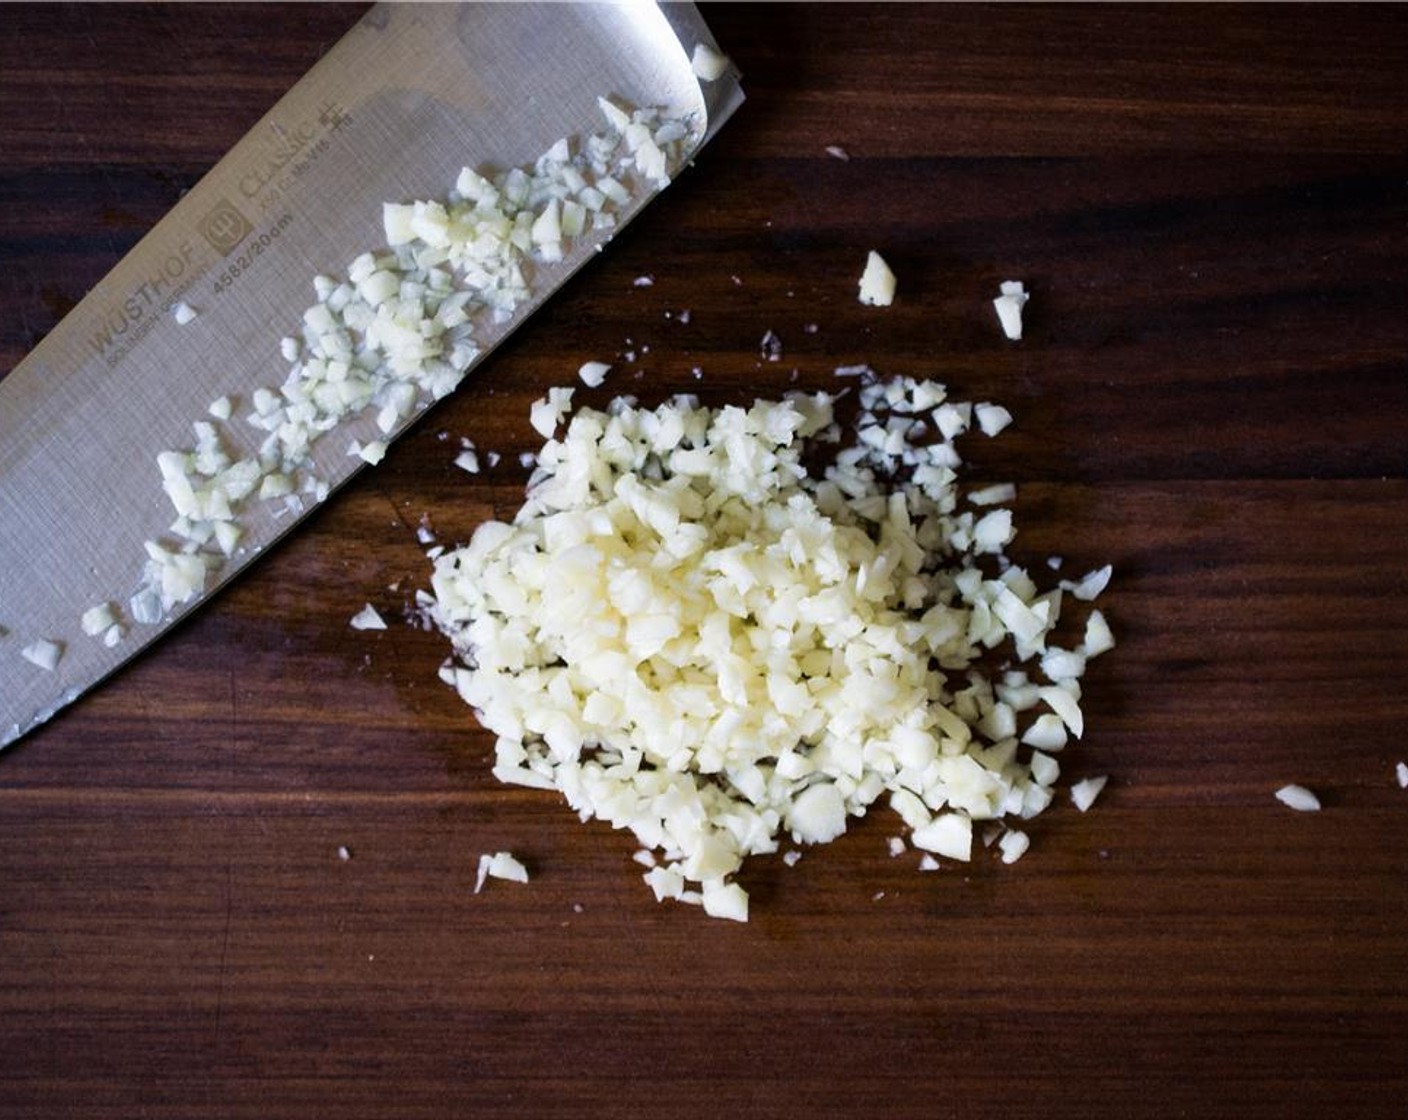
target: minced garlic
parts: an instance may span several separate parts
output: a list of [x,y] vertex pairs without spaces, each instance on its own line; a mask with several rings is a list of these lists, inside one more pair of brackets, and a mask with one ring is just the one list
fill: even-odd
[[[559,791],[578,814],[630,830],[653,859],[644,877],[655,896],[696,904],[712,915],[746,921],[748,897],[732,879],[748,855],[776,852],[784,835],[800,845],[829,843],[877,802],[888,802],[926,858],[971,860],[974,822],[1031,818],[1048,806],[1060,769],[1052,755],[1084,730],[1078,678],[1112,640],[1102,615],[1092,611],[1084,642],[1068,650],[1047,640],[1061,615],[1063,588],[1044,591],[1003,553],[1016,532],[1010,509],[994,505],[977,514],[960,504],[955,440],[971,427],[1005,427],[1009,414],[949,401],[943,385],[906,379],[886,383],[862,368],[858,438],[819,476],[803,465],[806,448],[840,439],[830,393],[792,394],[782,400],[711,409],[684,395],[650,410],[628,398],[568,415],[572,390],[554,390],[533,406],[533,425],[545,438],[523,506],[511,522],[482,523],[466,545],[436,555],[428,615],[451,640],[456,656],[442,673],[497,737],[495,775],[505,782]],[[985,652],[1002,645],[1031,669],[1011,668],[994,682],[979,669]],[[1026,834],[1009,829],[999,847],[1009,863],[1026,851]],[[1104,590],[1104,569],[1075,584],[1077,599]],[[1104,779],[1079,784],[1076,804],[1086,809]]]
[[[415,413],[454,390],[480,353],[478,327],[506,321],[537,293],[539,270],[561,260],[571,245],[587,233],[608,233],[631,200],[667,184],[697,136],[694,125],[653,108],[627,109],[604,97],[598,99],[606,131],[555,143],[534,164],[489,175],[464,167],[447,199],[384,203],[381,211],[386,245],[352,258],[344,277],[314,276],[315,303],[304,311],[298,331],[280,340],[279,351],[292,367],[280,388],[255,388],[245,420],[258,446],[235,455],[213,422],[197,421],[195,446],[157,456],[164,487],[178,514],[165,540],[149,542],[142,586],[131,598],[131,616],[139,623],[154,623],[204,591],[209,577],[240,545],[243,511],[252,500],[283,502],[282,511],[299,511],[325,498],[331,487],[313,474],[313,447],[325,434],[368,412],[387,438]],[[369,464],[381,462],[388,441],[353,442],[351,452]],[[228,421],[233,405],[223,396],[209,410],[213,420]],[[188,323],[196,311],[184,302],[175,306],[177,322]]]

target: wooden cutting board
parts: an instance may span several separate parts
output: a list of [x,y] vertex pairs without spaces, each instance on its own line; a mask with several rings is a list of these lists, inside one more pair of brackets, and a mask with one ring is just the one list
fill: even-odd
[[[1395,7],[749,6],[705,7],[713,31],[742,67],[749,103],[689,171],[466,386],[262,564],[135,665],[0,759],[0,1115],[30,1118],[852,1117],[1400,1117],[1408,1085],[1408,794],[1395,779],[1408,713],[1408,451],[1408,101],[1405,20]],[[1018,419],[999,439],[969,445],[976,475],[1017,482],[1018,558],[1116,567],[1106,609],[1121,644],[1091,667],[1085,739],[1061,755],[1066,779],[1109,773],[1106,794],[1086,815],[1062,799],[1033,823],[1027,857],[919,874],[916,853],[888,855],[899,824],[883,810],[790,868],[773,858],[748,865],[754,917],[745,927],[649,900],[627,836],[578,822],[552,795],[502,788],[488,774],[492,743],[435,673],[448,650],[408,609],[428,577],[419,527],[450,543],[520,502],[530,402],[591,357],[618,362],[607,392],[700,392],[710,403],[835,384],[839,364],[940,379],[968,398],[1002,401]],[[362,12],[358,5],[9,7],[0,65],[0,366],[6,371]],[[869,248],[892,261],[901,293],[887,311],[859,306],[854,285]],[[989,301],[1004,278],[1032,289],[1024,341],[1003,341]],[[506,848],[525,859],[534,881],[472,890],[478,855]],[[452,466],[462,436],[504,459],[476,478]],[[1320,794],[1321,813],[1292,813],[1272,795],[1292,781]],[[392,622],[386,632],[354,632],[347,620],[369,601]],[[780,362],[761,360],[758,340],[771,329],[784,343]]]

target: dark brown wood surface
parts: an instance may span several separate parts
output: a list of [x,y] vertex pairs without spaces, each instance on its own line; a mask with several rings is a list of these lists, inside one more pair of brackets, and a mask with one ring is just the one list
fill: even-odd
[[[719,39],[741,65],[750,102],[689,172],[458,393],[251,573],[104,687],[0,758],[0,1116],[17,1118],[891,1117],[1402,1117],[1408,1101],[1408,796],[1393,771],[1408,754],[1408,299],[1408,18],[1395,6],[793,6],[705,8]],[[447,542],[517,507],[531,400],[588,359],[634,349],[613,385],[651,398],[699,388],[711,402],[834,382],[833,367],[859,360],[1009,405],[1018,422],[998,440],[972,447],[976,473],[1019,483],[1017,556],[1116,567],[1107,607],[1121,645],[1091,667],[1087,737],[1061,757],[1067,774],[1110,773],[1105,797],[1084,816],[1063,799],[1034,822],[1027,858],[925,875],[885,850],[894,820],[880,810],[793,868],[762,858],[746,868],[754,919],[744,927],[650,900],[625,835],[581,824],[551,795],[500,788],[487,772],[492,743],[435,673],[447,649],[406,612],[429,572],[414,532],[425,516]],[[0,38],[0,369],[9,369],[360,14],[352,6],[6,6]],[[887,253],[902,285],[893,309],[861,308],[853,285],[868,248]],[[1035,291],[1021,345],[1001,340],[988,299],[1011,276]],[[532,866],[533,882],[472,892],[478,854],[508,848]],[[472,479],[450,464],[459,435],[506,454],[501,467]],[[1324,811],[1294,814],[1272,798],[1289,781],[1320,792]],[[385,633],[354,633],[347,619],[368,600],[393,620]],[[759,363],[756,344],[768,328],[784,339],[783,362]]]

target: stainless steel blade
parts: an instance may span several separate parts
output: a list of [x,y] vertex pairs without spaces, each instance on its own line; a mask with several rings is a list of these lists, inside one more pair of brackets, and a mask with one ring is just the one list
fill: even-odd
[[[445,198],[462,166],[528,166],[558,139],[601,131],[598,94],[695,120],[695,146],[709,139],[743,100],[735,74],[702,84],[690,68],[695,44],[716,46],[693,4],[491,4],[385,4],[373,8],[81,302],[0,385],[0,747],[14,741],[105,677],[228,582],[304,516],[281,501],[252,501],[239,513],[244,536],[197,597],[149,626],[134,622],[127,604],[143,580],[144,542],[164,539],[175,516],[154,459],[160,450],[190,446],[193,421],[207,420],[210,401],[229,396],[236,408],[225,439],[258,446],[254,433],[238,434],[256,388],[278,388],[288,370],[278,346],[314,299],[314,275],[342,275],[355,254],[384,245],[382,202]],[[585,234],[559,263],[538,268],[532,297],[506,321],[476,326],[481,361],[599,249],[604,235]],[[384,438],[369,413],[346,423],[314,447],[315,471],[334,491],[365,464],[347,454],[348,441]],[[80,626],[85,611],[99,603],[116,604],[126,635],[110,647]],[[177,301],[198,312],[183,326],[171,313]],[[649,199],[634,197],[619,216],[624,225]],[[60,655],[52,669],[35,663],[46,653]]]

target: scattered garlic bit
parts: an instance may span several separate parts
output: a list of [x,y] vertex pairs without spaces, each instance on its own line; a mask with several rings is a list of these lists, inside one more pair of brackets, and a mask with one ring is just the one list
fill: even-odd
[[193,540],[189,540],[179,551],[153,541],[144,543],[148,558],[144,571],[142,586],[128,604],[134,620],[153,625],[176,606],[187,603],[203,592],[214,558],[197,551],[198,544]]
[[1408,789],[1408,763],[1401,761],[1396,764],[1396,777],[1400,788]]
[[640,288],[652,287],[655,282],[653,276],[648,274],[644,274],[637,277],[633,280],[633,287]]
[[1020,742],[1034,748],[1049,752],[1057,752],[1064,748],[1068,740],[1065,724],[1058,715],[1051,713],[1043,713],[1036,718],[1021,737]]
[[824,783],[807,787],[795,796],[789,805],[783,822],[790,831],[796,842],[813,844],[830,842],[845,832],[848,815],[843,794],[834,783]]
[[774,362],[779,361],[783,353],[783,343],[777,334],[770,329],[765,332],[759,344],[760,356],[768,361]]
[[1000,295],[993,301],[1003,332],[1009,340],[1020,340],[1022,336],[1022,314],[1024,306],[1030,297],[1025,291],[1022,283],[1015,281],[1005,281],[1000,284]]
[[868,254],[865,268],[859,282],[859,303],[876,306],[888,306],[892,304],[896,289],[896,279],[890,268],[879,254],[872,250]]
[[[259,492],[261,499],[267,500],[277,498],[285,498],[294,493],[296,481],[292,475],[275,472],[264,475],[260,483]],[[359,444],[356,454],[361,455],[364,449]]]
[[64,653],[64,643],[49,639],[39,639],[22,648],[21,653],[24,658],[36,666],[46,671],[54,671],[62,658]]
[[837,145],[828,145],[825,149],[826,153],[833,158],[843,161],[849,161],[850,157],[848,152],[843,148]]
[[790,867],[795,866],[802,858],[801,850],[793,849],[786,852],[782,857],[784,864]]
[[1084,637],[1080,649],[1084,656],[1088,659],[1114,648],[1115,643],[1113,635],[1102,612],[1097,609],[1092,611],[1087,619]]
[[564,415],[568,411],[574,390],[570,388],[551,388],[546,397],[534,402],[531,407],[530,420],[533,427],[544,439],[551,440]]
[[143,625],[153,625],[160,622],[164,613],[159,590],[151,581],[150,563],[146,575],[148,581],[129,599],[129,611],[134,621]]
[[[1016,530],[1006,508],[978,514],[960,508],[955,438],[968,428],[972,407],[947,401],[944,386],[907,379],[884,382],[859,369],[862,414],[855,438],[819,476],[803,465],[810,445],[840,441],[832,394],[816,393],[713,409],[683,395],[650,410],[621,397],[603,411],[579,409],[562,425],[567,399],[548,397],[534,406],[535,426],[547,432],[524,504],[511,522],[484,522],[468,543],[435,558],[428,618],[450,639],[456,656],[441,672],[497,739],[494,773],[503,782],[559,791],[576,813],[628,830],[661,860],[643,876],[655,897],[699,905],[715,916],[746,918],[746,896],[730,880],[748,855],[776,852],[783,834],[797,844],[829,843],[878,801],[889,802],[921,850],[960,861],[972,858],[973,822],[1034,817],[1048,806],[1059,768],[1049,754],[1083,731],[1078,682],[1088,654],[1047,644],[1063,601],[1002,555]],[[999,645],[1010,662],[1039,664],[1047,685],[1014,666],[993,682],[976,666]],[[1093,799],[1104,778],[1083,786]]]
[[977,420],[981,431],[989,437],[995,437],[1011,423],[1013,418],[1010,412],[1002,406],[983,402],[974,406],[974,414]]
[[701,42],[694,47],[691,59],[691,66],[694,74],[702,80],[712,82],[723,76],[730,66],[730,59],[708,44]]
[[[133,619],[151,625],[204,590],[207,579],[237,549],[248,504],[282,500],[274,515],[306,509],[305,500],[323,501],[330,485],[314,475],[313,447],[324,435],[360,417],[370,416],[387,437],[414,414],[454,390],[480,352],[480,328],[505,322],[534,295],[538,272],[563,258],[569,246],[585,235],[609,232],[632,200],[667,184],[697,135],[697,121],[674,119],[655,108],[628,109],[599,97],[605,131],[555,143],[534,164],[485,175],[464,167],[446,199],[385,203],[381,214],[386,246],[356,255],[343,276],[319,275],[312,280],[316,302],[304,311],[297,331],[281,339],[278,350],[291,367],[281,387],[254,389],[245,421],[256,436],[257,448],[239,459],[227,453],[214,423],[197,422],[195,446],[158,455],[163,485],[178,513],[166,539],[147,542],[148,561],[131,602]],[[354,450],[369,462],[378,461],[385,441],[373,441]],[[214,420],[229,421],[233,405],[223,397],[208,409]],[[182,303],[173,308],[180,322],[195,310]]]
[[588,361],[579,368],[578,374],[580,379],[586,386],[594,388],[599,386],[604,382],[605,378],[611,367],[608,363],[597,361]]
[[369,602],[356,614],[352,617],[349,624],[353,629],[361,631],[370,630],[387,630],[387,625],[380,613]]
[[1000,504],[1012,501],[1016,495],[1015,485],[1008,483],[991,485],[969,492],[968,500],[975,505],[984,506]]
[[939,870],[941,865],[932,855],[927,853],[921,857],[918,868],[922,872],[931,872]]
[[998,841],[1002,862],[1008,864],[1016,862],[1029,849],[1030,839],[1026,833],[1019,830],[1009,830],[1002,835]]
[[1078,581],[1062,581],[1061,586],[1063,590],[1070,591],[1075,598],[1084,601],[1091,601],[1098,597],[1108,584],[1113,571],[1112,566],[1106,565],[1101,568],[1089,572]]
[[1071,791],[1071,798],[1077,809],[1082,812],[1087,811],[1093,804],[1104,788],[1108,780],[1108,776],[1100,776],[1084,779],[1072,786]]
[[356,455],[369,465],[378,465],[384,458],[388,449],[388,443],[383,440],[374,440],[363,444],[354,444]]
[[896,836],[888,839],[887,844],[888,852],[892,858],[899,857],[908,849],[902,837]]
[[1030,767],[1033,779],[1043,786],[1049,787],[1055,784],[1059,776],[1059,763],[1049,755],[1035,749],[1031,754]]
[[914,830],[911,837],[913,845],[937,855],[963,861],[970,861],[972,845],[972,818],[965,812],[944,812],[934,817],[929,822]]
[[1321,804],[1317,796],[1310,790],[1302,786],[1294,784],[1288,784],[1277,790],[1275,796],[1281,803],[1292,809],[1299,811],[1317,811],[1321,808]]
[[112,627],[118,624],[115,605],[110,602],[105,602],[96,605],[85,611],[81,618],[81,628],[86,635],[95,637],[106,634]]
[[345,862],[350,860],[351,856],[351,852],[349,848],[345,846],[339,846],[336,852],[338,859]]
[[173,316],[177,325],[185,325],[194,320],[197,316],[197,311],[188,303],[184,301],[180,301],[175,304],[173,308]]
[[721,878],[705,880],[702,891],[704,912],[712,917],[723,918],[739,922],[747,922],[749,897],[742,887],[735,883],[725,884]]
[[479,458],[475,450],[471,446],[461,450],[454,460],[454,465],[470,474],[477,474],[480,470]]
[[480,855],[474,893],[480,892],[488,878],[493,878],[522,883],[529,882],[528,871],[510,852],[503,851],[492,854]]

